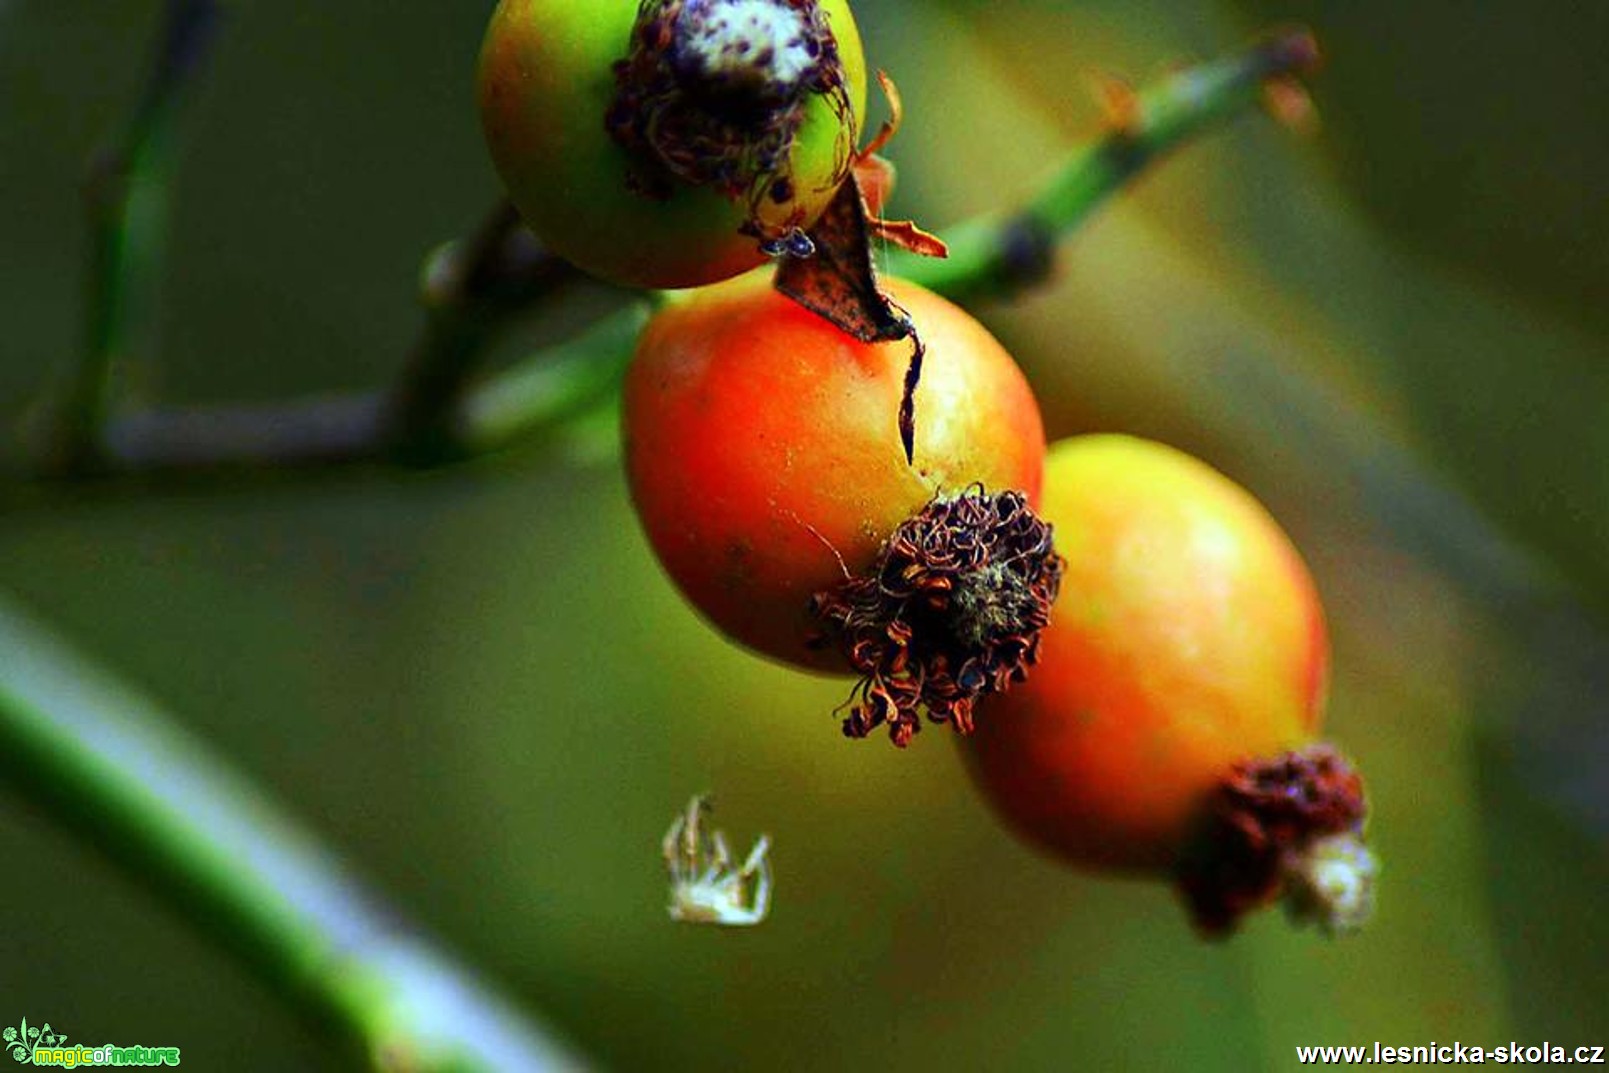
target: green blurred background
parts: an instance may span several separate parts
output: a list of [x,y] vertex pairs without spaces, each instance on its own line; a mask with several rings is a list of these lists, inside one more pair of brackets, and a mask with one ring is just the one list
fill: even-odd
[[[711,636],[662,580],[633,522],[605,414],[561,437],[482,463],[426,473],[378,471],[185,488],[69,488],[1,499],[0,583],[85,650],[159,700],[324,835],[413,916],[480,965],[604,1065],[620,1068],[1289,1068],[1296,1043],[1609,1043],[1609,775],[1609,292],[1609,5],[1352,1],[938,3],[860,0],[869,57],[897,78],[907,105],[896,210],[935,226],[1020,198],[1062,150],[1098,128],[1090,75],[1146,76],[1236,47],[1269,22],[1310,23],[1330,58],[1313,87],[1324,125],[1307,139],[1249,117],[1163,163],[1069,243],[1051,286],[980,310],[1039,386],[1052,434],[1114,428],[1163,438],[1202,455],[1265,499],[1309,556],[1333,620],[1337,666],[1330,728],[1372,776],[1375,842],[1386,863],[1379,915],[1368,934],[1331,945],[1268,914],[1225,945],[1200,944],[1163,888],[1066,872],[1007,839],[972,795],[945,735],[924,733],[907,753],[838,737],[839,681],[799,679]],[[234,4],[177,157],[171,275],[162,283],[161,360],[136,366],[129,390],[174,401],[251,400],[385,382],[418,328],[413,282],[424,250],[472,226],[497,192],[472,111],[471,72],[490,2]],[[0,947],[0,1023],[49,1020],[75,1037],[177,1044],[199,1069],[340,1069],[334,1050],[168,908],[11,792],[0,798],[7,915]],[[153,0],[0,0],[0,415],[20,422],[79,343],[84,162],[131,107],[160,8]],[[670,926],[656,844],[675,809],[699,788],[718,792],[720,823],[739,841],[770,831],[779,891],[771,922],[740,934]]]

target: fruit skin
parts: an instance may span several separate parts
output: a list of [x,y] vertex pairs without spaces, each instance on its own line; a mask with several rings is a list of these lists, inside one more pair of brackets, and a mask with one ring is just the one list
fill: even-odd
[[[608,135],[604,120],[617,90],[611,65],[626,55],[638,7],[636,0],[502,0],[492,17],[481,52],[478,89],[483,128],[492,156],[511,198],[532,231],[556,253],[599,278],[626,285],[659,288],[691,287],[733,277],[765,261],[755,237],[739,233],[749,208],[708,188],[679,185],[669,199],[657,200],[628,188],[633,158]],[[794,200],[765,208],[783,218],[797,207],[807,227],[829,203],[854,145],[854,131],[845,146],[841,121],[825,98],[813,98],[792,154]],[[865,114],[866,73],[859,35],[846,0],[821,0],[839,47],[853,118]]]
[[1322,720],[1330,662],[1326,626],[1315,586],[1297,551],[1272,517],[1250,494],[1197,459],[1157,443],[1113,434],[1061,440],[1049,450],[1041,514],[1052,524],[1066,568],[1050,625],[1041,636],[1040,661],[1025,683],[980,705],[975,733],[961,744],[975,780],[1001,817],[1029,840],[1077,863],[1130,871],[1174,868],[1207,796],[1236,760],[1277,754],[1312,739]]
[[889,292],[911,315],[928,348],[916,404],[915,465],[907,465],[898,435],[897,419],[910,343],[863,344],[770,288],[763,272],[701,291],[659,312],[642,336],[623,391],[627,474],[640,519],[662,565],[689,601],[727,635],[755,650],[808,669],[849,673],[840,654],[806,644],[821,628],[808,614],[810,598],[871,565],[885,537],[940,493],[956,494],[977,482],[990,491],[1019,490],[1036,504],[1042,477],[1044,434],[1037,402],[1020,370],[987,330],[953,303],[907,282],[887,281]]

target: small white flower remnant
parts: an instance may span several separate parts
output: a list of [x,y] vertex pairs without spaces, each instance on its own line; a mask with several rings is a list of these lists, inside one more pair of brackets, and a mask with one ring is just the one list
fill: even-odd
[[1308,845],[1286,864],[1285,907],[1291,919],[1298,923],[1314,922],[1324,933],[1333,937],[1358,932],[1367,923],[1374,909],[1374,888],[1379,866],[1377,860],[1355,832],[1349,831],[1319,839]]
[[694,796],[684,813],[678,814],[663,839],[663,854],[670,881],[669,916],[676,922],[729,926],[754,926],[764,921],[769,911],[772,881],[767,855],[770,847],[769,837],[761,834],[742,866],[734,869],[732,856],[721,831],[704,832],[703,821],[711,806],[707,796]]

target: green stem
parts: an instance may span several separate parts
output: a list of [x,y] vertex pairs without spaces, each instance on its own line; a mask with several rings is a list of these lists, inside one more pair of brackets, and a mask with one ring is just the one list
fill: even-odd
[[175,120],[215,33],[220,10],[214,0],[169,0],[161,39],[145,89],[117,145],[101,157],[92,168],[85,195],[91,243],[87,284],[85,348],[68,384],[58,412],[52,467],[68,474],[93,473],[101,467],[101,435],[109,415],[119,365],[150,331],[154,289],[168,229],[169,205],[167,175]]
[[467,392],[454,417],[453,440],[472,455],[497,450],[554,427],[614,395],[638,336],[648,321],[653,302],[646,300],[635,302],[590,326],[573,338],[514,365]]
[[393,455],[416,464],[429,464],[464,456],[467,447],[456,434],[466,396],[499,328],[540,298],[581,277],[580,272],[542,247],[522,224],[512,204],[500,201],[475,235],[465,242],[449,243],[427,258],[420,284],[428,318],[425,330],[387,402],[386,429]]
[[1137,95],[1133,115],[1097,141],[1076,150],[1057,166],[1045,184],[1025,205],[1011,212],[976,217],[943,232],[951,254],[944,260],[921,258],[900,250],[895,253],[889,271],[960,301],[1041,281],[1050,268],[1056,246],[1153,161],[1225,119],[1259,103],[1269,80],[1310,72],[1318,63],[1317,45],[1307,30],[1293,29],[1269,35],[1245,51],[1175,73]]
[[165,714],[60,644],[10,603],[0,601],[0,751],[8,757],[4,775],[50,805],[53,812],[166,895],[194,912],[211,932],[250,959],[272,985],[322,1022],[346,1029],[375,1064],[418,1071],[579,1069],[581,1061],[428,940],[378,903],[334,856],[217,756],[183,733]]
[[370,392],[307,398],[280,404],[145,409],[115,416],[107,424],[100,449],[100,475],[201,476],[216,472],[265,468],[289,470],[347,464],[374,458],[382,429],[383,400]]
[[389,461],[402,449],[413,464],[488,453],[561,425],[611,397],[654,301],[650,294],[613,312],[572,338],[538,350],[495,374],[461,388],[453,405],[433,418],[432,453],[424,455],[421,440],[408,440],[405,448],[392,438],[395,396],[367,393],[323,396],[270,405],[193,407],[134,411],[112,418],[105,431],[99,454],[102,476],[200,477],[251,470],[275,472]]

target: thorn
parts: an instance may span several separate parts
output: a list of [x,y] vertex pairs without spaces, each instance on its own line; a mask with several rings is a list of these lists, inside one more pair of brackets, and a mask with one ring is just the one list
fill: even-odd
[[1272,117],[1284,126],[1302,134],[1312,134],[1318,129],[1320,122],[1318,111],[1307,88],[1293,75],[1276,75],[1265,80],[1262,87],[1263,106]]
[[1106,124],[1112,132],[1124,135],[1134,135],[1139,132],[1141,124],[1141,113],[1139,95],[1127,81],[1112,74],[1102,72],[1093,75],[1093,89]]

